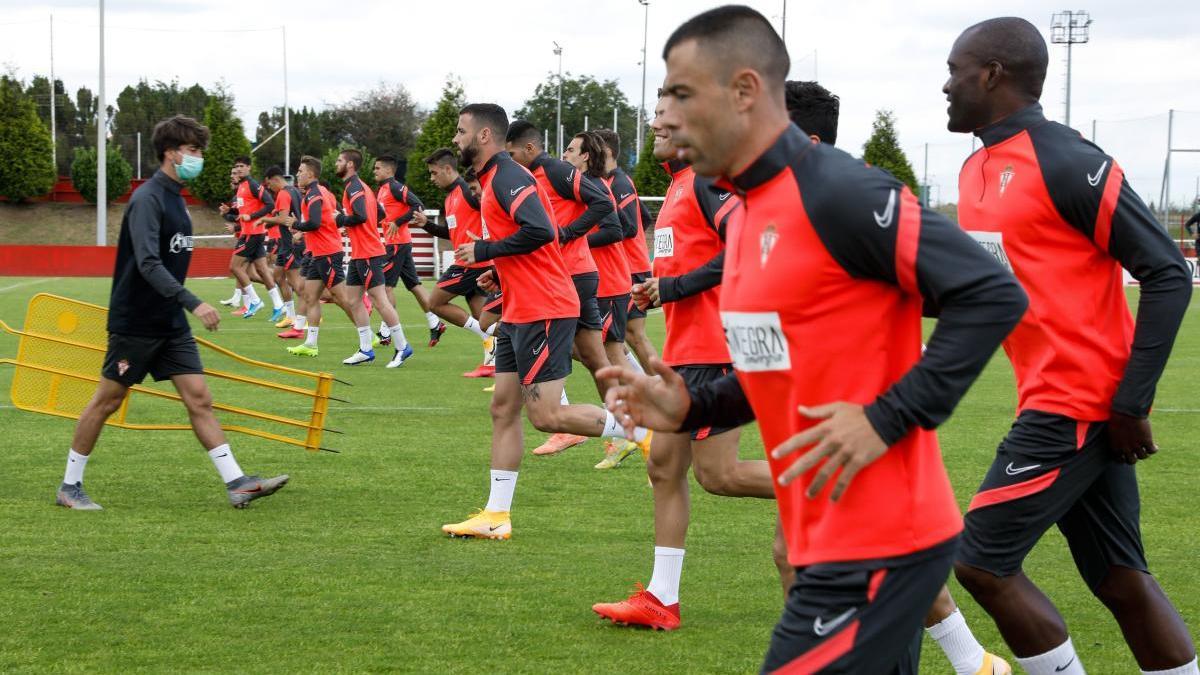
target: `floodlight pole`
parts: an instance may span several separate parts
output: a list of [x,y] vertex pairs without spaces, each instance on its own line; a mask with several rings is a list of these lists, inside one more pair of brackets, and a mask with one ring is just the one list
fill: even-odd
[[99,0],[99,79],[97,105],[97,207],[96,241],[98,246],[106,246],[107,215],[106,136],[105,69],[105,55],[104,0]]
[[561,113],[562,109],[562,56],[563,48],[554,40],[554,54],[558,56],[557,97],[557,110],[556,117],[557,139],[557,156],[561,157],[563,153]]
[[645,100],[646,96],[647,43],[648,33],[648,14],[649,0],[637,0],[644,8],[644,24],[642,58],[642,72],[641,103],[638,111],[635,160],[640,162],[640,154],[642,150],[646,104]]
[[50,41],[49,45],[50,49],[50,117],[52,157],[55,166],[56,178],[57,176],[57,166],[56,143],[57,137],[56,128],[56,88],[54,66],[54,39],[53,12],[50,15]]
[[285,148],[284,173],[290,175],[290,115],[288,99],[288,79],[287,56],[286,26],[281,26],[283,51],[283,76],[284,98],[284,117],[285,139]]
[[1066,11],[1052,15],[1052,32],[1051,41],[1055,44],[1063,44],[1067,45],[1065,108],[1064,124],[1070,127],[1071,105],[1072,49],[1073,44],[1086,44],[1089,40],[1089,33],[1088,28],[1092,22],[1087,11]]

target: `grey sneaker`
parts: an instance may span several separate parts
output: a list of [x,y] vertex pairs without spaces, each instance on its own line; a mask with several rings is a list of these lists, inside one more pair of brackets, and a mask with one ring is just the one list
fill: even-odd
[[73,484],[62,483],[56,494],[56,505],[63,506],[71,509],[92,511],[93,510],[102,510],[101,506],[93,501],[86,493],[83,489],[81,482]]
[[253,500],[271,495],[283,487],[289,480],[289,476],[287,474],[265,479],[252,475],[247,475],[226,484],[230,503],[235,508],[245,508]]

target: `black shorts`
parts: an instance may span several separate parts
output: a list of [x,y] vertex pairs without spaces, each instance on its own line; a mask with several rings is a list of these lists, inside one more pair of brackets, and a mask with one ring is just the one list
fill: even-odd
[[235,254],[240,257],[252,262],[258,259],[267,257],[266,240],[266,234],[258,234],[254,235],[249,235],[239,239],[239,248],[235,249]]
[[490,268],[485,267],[481,268],[469,268],[453,265],[446,269],[437,282],[437,286],[446,292],[456,296],[461,296],[469,299],[482,293],[477,284],[478,278]]
[[593,272],[571,276],[580,302],[580,315],[576,330],[600,330],[604,327],[596,295],[599,283],[599,276],[597,272]]
[[305,275],[305,279],[323,282],[326,288],[332,288],[345,281],[345,274],[343,266],[344,253],[339,252],[323,256],[310,256]]
[[1106,422],[1081,422],[1062,416],[1027,409],[1021,413],[1000,445],[994,461],[968,509],[959,561],[1001,577],[1018,573],[1025,558],[1046,530],[1056,524],[1066,539],[1079,572],[1093,592],[1102,583],[1110,567],[1119,566],[1148,571],[1140,531],[1140,503],[1134,467],[1115,460],[1111,453]]
[[388,287],[395,288],[402,280],[407,291],[421,284],[419,278],[412,253],[412,244],[391,244],[386,246],[387,254],[382,268],[384,281]]
[[517,324],[501,323],[495,334],[495,373],[517,373],[521,384],[526,385],[566,378],[571,373],[571,355],[577,318],[564,318]]
[[[728,364],[722,365],[695,365],[673,366],[673,370],[681,376],[689,390],[697,389],[710,382],[721,378],[732,371],[732,366]],[[692,440],[701,440],[733,430],[733,427],[704,427],[691,432]]]
[[305,251],[303,255],[299,259],[297,263],[300,271],[302,280],[306,280],[308,277],[308,271],[311,265],[312,257],[309,252]]
[[376,256],[366,259],[351,259],[345,281],[346,285],[370,289],[382,286],[385,282],[385,276],[384,269],[386,256]]
[[[647,316],[646,311],[637,307],[631,296],[628,306],[627,316],[629,320],[644,318]],[[648,280],[651,276],[650,272],[632,273],[632,283],[635,285],[643,283]]]
[[502,300],[503,302],[502,291],[488,293],[485,298],[485,302],[482,311],[497,315],[502,315]]
[[290,240],[279,239],[275,241],[275,266],[286,269],[290,266],[293,256],[293,247]]
[[194,374],[204,374],[196,341],[189,332],[175,337],[155,337],[133,336],[109,333],[107,349],[101,372],[102,376],[128,387],[141,383],[149,373],[156,381],[163,381],[177,375]]
[[601,328],[603,342],[608,343],[612,342],[625,343],[628,305],[631,297],[629,293],[624,295],[597,298],[597,301],[602,323]]
[[774,629],[762,669],[764,674],[785,668],[796,673],[917,674],[924,619],[949,575],[957,543],[956,538],[908,556],[886,560],[818,564],[797,569],[795,582],[788,593],[781,619]]

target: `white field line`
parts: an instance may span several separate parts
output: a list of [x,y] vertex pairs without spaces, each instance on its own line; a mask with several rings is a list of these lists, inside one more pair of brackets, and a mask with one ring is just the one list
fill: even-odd
[[0,287],[0,292],[3,292],[41,283],[58,280],[60,278],[55,277],[51,278],[47,278],[35,279],[6,286]]

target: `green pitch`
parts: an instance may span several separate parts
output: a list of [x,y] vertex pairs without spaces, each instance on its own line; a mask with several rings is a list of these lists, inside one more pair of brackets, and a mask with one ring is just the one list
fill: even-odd
[[[290,357],[263,315],[249,321],[227,316],[213,340],[246,356],[332,372],[354,384],[334,391],[353,403],[333,407],[329,424],[348,433],[327,436],[325,444],[343,452],[315,454],[246,437],[230,436],[238,459],[248,472],[292,474],[287,489],[243,512],[231,509],[212,465],[189,433],[106,430],[87,470],[86,486],[105,511],[80,514],[53,506],[73,422],[13,410],[8,395],[12,369],[0,371],[0,672],[111,671],[720,672],[756,672],[782,598],[770,553],[775,517],[774,503],[713,497],[693,483],[693,518],[681,592],[684,627],[672,634],[614,628],[591,614],[591,603],[623,598],[637,581],[648,581],[652,557],[651,492],[639,457],[610,473],[591,469],[601,454],[598,440],[549,459],[526,455],[515,500],[513,540],[506,542],[449,540],[439,530],[486,502],[489,429],[487,383],[459,377],[479,362],[479,342],[453,327],[436,349],[424,347],[427,330],[411,296],[401,293],[402,318],[417,355],[400,370],[384,370],[389,347],[372,366],[350,369],[339,363],[356,349],[355,333],[339,310],[328,312],[318,360]],[[1200,623],[1200,519],[1195,510],[1197,400],[1194,374],[1200,370],[1200,317],[1191,311],[1159,391],[1154,423],[1162,453],[1142,466],[1143,526],[1151,565],[1195,632]],[[1026,567],[1064,611],[1083,662],[1091,673],[1137,672],[1114,623],[1078,578],[1063,540],[1052,531]],[[950,475],[964,508],[1008,425],[1015,401],[1011,372],[1002,356],[996,358],[940,435]],[[0,318],[20,326],[29,297],[41,290],[107,305],[107,280],[0,278]],[[970,625],[986,647],[1010,657],[987,617],[954,585]],[[188,286],[212,303],[230,294],[227,281],[192,281]],[[596,401],[591,382],[578,370],[568,383],[573,402]],[[950,672],[941,651],[927,639],[923,673]],[[264,392],[252,403],[300,414],[302,405]],[[743,438],[743,457],[762,457],[756,430]],[[16,339],[0,334],[0,354],[15,355]],[[654,340],[662,342],[661,314],[648,321]],[[526,447],[532,450],[544,437],[527,426]]]

